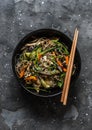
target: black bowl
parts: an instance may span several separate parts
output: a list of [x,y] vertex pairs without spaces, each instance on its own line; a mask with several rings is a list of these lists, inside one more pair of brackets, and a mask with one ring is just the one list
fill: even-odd
[[[14,74],[17,79],[19,83],[25,91],[29,93],[30,94],[31,94],[41,97],[51,97],[61,94],[61,90],[60,88],[56,88],[52,89],[50,93],[43,92],[37,93],[36,91],[32,90],[30,90],[26,89],[25,84],[24,86],[24,81],[18,78],[15,68],[17,56],[18,55],[22,52],[20,51],[23,46],[27,43],[37,38],[44,37],[50,38],[53,37],[59,37],[61,42],[62,42],[68,46],[69,51],[71,50],[72,40],[63,33],[59,31],[52,29],[39,29],[41,30],[37,30],[32,32],[27,35],[19,42],[14,51],[12,58],[12,67]],[[81,66],[81,59],[77,48],[76,51],[74,62],[76,66],[76,70],[74,74],[71,79],[71,85],[70,89],[72,89],[72,85],[74,84],[78,77],[80,72]]]

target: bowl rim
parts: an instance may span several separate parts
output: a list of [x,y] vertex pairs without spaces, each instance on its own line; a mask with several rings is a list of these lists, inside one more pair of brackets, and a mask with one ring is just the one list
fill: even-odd
[[[68,39],[69,39],[69,40],[72,45],[72,40],[66,35],[62,32],[58,30],[49,28],[44,28],[42,29],[38,29],[31,32],[27,34],[19,41],[14,49],[12,57],[12,68],[14,75],[16,78],[20,86],[30,94],[40,97],[44,97],[48,98],[49,97],[53,97],[61,94],[62,92],[62,91],[49,95],[41,95],[33,92],[27,89],[21,82],[16,73],[15,67],[14,64],[14,58],[16,54],[16,50],[17,50],[19,45],[22,43],[23,43],[24,40],[28,38],[32,35],[36,33],[40,33],[42,31],[54,31],[54,32],[59,34]],[[80,54],[78,50],[78,48],[76,48],[76,51],[78,55],[80,61],[79,65],[79,69],[78,73],[76,77],[73,81],[72,83],[71,81],[71,87],[73,85],[78,78],[81,70],[81,59]]]

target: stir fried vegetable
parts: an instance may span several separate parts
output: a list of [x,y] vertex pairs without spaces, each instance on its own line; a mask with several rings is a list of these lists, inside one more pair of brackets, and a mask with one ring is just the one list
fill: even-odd
[[[29,90],[32,89],[36,90],[37,92],[42,91],[42,90],[47,92],[47,90],[52,88],[59,87],[61,88],[63,86],[65,75],[67,71],[67,67],[69,59],[69,52],[67,46],[63,43],[59,42],[59,39],[53,40],[55,39],[40,38],[25,45],[21,50],[22,52],[19,57],[16,64],[16,70],[19,77],[20,78],[22,78],[25,82],[25,83],[29,85],[28,88]],[[75,66],[74,64],[73,70],[73,74],[74,74]]]

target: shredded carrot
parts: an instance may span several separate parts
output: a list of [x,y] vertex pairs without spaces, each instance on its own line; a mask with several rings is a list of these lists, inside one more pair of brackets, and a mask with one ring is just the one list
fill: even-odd
[[57,63],[60,67],[63,67],[62,63],[60,63],[62,62],[58,60],[58,59],[56,59]]
[[62,68],[65,73],[67,70],[64,66],[63,68],[63,64],[61,62],[61,60],[60,62],[57,58],[56,60],[58,65]]
[[68,56],[67,56],[65,57],[66,63],[68,66],[69,58]]
[[[67,66],[69,61],[69,56],[65,56],[66,64]],[[67,68],[63,68],[63,71],[66,72],[67,70]]]
[[63,68],[63,71],[66,72],[68,70],[65,68]]
[[35,76],[29,76],[24,79],[27,81],[31,80],[36,81],[37,79],[37,77]]
[[25,70],[23,68],[19,74],[19,78],[22,78],[24,76]]
[[41,54],[38,54],[38,59],[39,61],[42,56]]
[[19,74],[19,78],[23,78],[23,77],[25,73],[25,69],[26,69],[28,65],[26,65],[22,67]]

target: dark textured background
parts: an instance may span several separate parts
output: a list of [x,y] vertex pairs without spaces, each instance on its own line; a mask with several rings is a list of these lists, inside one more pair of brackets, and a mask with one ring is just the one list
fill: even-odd
[[[0,0],[0,130],[79,130],[92,130],[92,1],[90,0]],[[82,66],[80,76],[76,83],[74,88],[73,99],[69,99],[72,100],[65,110],[59,102],[59,99],[53,99],[53,102],[50,98],[47,102],[47,100],[42,100],[32,97],[30,101],[24,96],[13,74],[11,64],[11,60],[14,49],[20,39],[30,32],[37,29],[44,28],[53,28],[61,31],[68,35],[71,39],[73,37],[73,33],[76,26],[78,26],[80,33],[79,32],[78,48],[81,56],[82,62]]]

